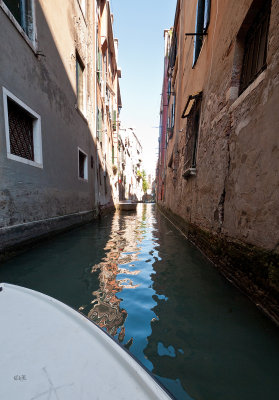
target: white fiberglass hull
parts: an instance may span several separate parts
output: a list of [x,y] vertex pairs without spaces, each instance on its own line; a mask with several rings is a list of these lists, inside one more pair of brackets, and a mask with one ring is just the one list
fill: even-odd
[[52,298],[31,290],[8,284],[0,284],[0,314],[1,318],[0,335],[1,352],[0,363],[0,400],[33,400],[37,399],[82,400],[103,400],[112,399],[143,400],[147,399],[167,400],[171,398],[152,377],[123,349],[111,338],[93,323],[71,308]]

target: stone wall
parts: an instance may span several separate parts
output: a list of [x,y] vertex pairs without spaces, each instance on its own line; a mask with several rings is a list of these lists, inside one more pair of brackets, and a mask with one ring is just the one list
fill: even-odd
[[[179,19],[180,23],[177,61],[172,76],[172,81],[177,100],[174,135],[168,142],[167,165],[172,156],[174,161],[167,170],[165,199],[160,204],[190,225],[212,237],[218,238],[218,242],[229,251],[225,244],[235,243],[240,255],[247,260],[240,263],[236,256],[229,262],[237,270],[252,271],[253,279],[257,280],[257,274],[262,285],[279,291],[278,254],[279,249],[278,180],[279,172],[278,141],[279,116],[278,112],[279,80],[279,41],[278,37],[279,5],[276,0],[272,1],[270,24],[268,38],[267,67],[239,97],[240,66],[242,62],[240,33],[242,24],[253,1],[222,1],[212,0],[211,5],[211,13],[208,34],[204,39],[203,46],[196,64],[192,69],[194,39],[189,36],[185,36],[185,32],[195,32],[195,22],[196,2],[181,1]],[[182,176],[183,172],[187,125],[187,119],[180,118],[189,95],[202,91],[202,103],[198,141],[196,175],[185,180]],[[269,254],[273,262],[262,261],[260,253]],[[222,251],[222,258],[226,258],[226,251]],[[198,242],[198,235],[193,235],[194,240]]]

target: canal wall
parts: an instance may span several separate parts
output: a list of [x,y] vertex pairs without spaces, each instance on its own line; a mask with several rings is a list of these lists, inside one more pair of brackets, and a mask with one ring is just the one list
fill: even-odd
[[60,216],[47,219],[29,222],[23,224],[15,225],[3,228],[0,228],[0,261],[7,259],[24,250],[38,242],[53,236],[57,234],[90,222],[96,219],[99,214],[98,209],[91,211],[74,213],[69,215]]
[[278,275],[279,255],[275,253],[262,248],[238,241],[233,238],[227,237],[201,228],[185,220],[162,205],[158,204],[158,208],[171,223],[207,257],[224,276],[244,293],[266,314],[279,326],[279,282]]

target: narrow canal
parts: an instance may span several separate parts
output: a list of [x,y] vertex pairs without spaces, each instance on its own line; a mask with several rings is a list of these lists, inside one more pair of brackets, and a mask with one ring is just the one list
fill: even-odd
[[132,353],[180,400],[250,400],[277,399],[279,391],[279,330],[245,297],[227,282],[201,254],[160,214],[155,205],[138,205],[137,214],[115,214],[85,226],[58,236],[2,264],[0,270],[0,281],[16,284],[37,290],[54,297],[79,310],[106,330]]

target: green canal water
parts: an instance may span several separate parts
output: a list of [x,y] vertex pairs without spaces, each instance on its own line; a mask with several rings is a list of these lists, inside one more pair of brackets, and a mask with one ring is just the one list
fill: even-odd
[[21,285],[50,295],[79,310],[107,331],[149,369],[169,390],[178,400],[270,400],[279,398],[279,330],[245,297],[225,280],[205,258],[160,214],[155,205],[138,205],[137,213],[121,214],[116,213],[101,220],[55,237],[2,264],[0,268],[0,281]]

